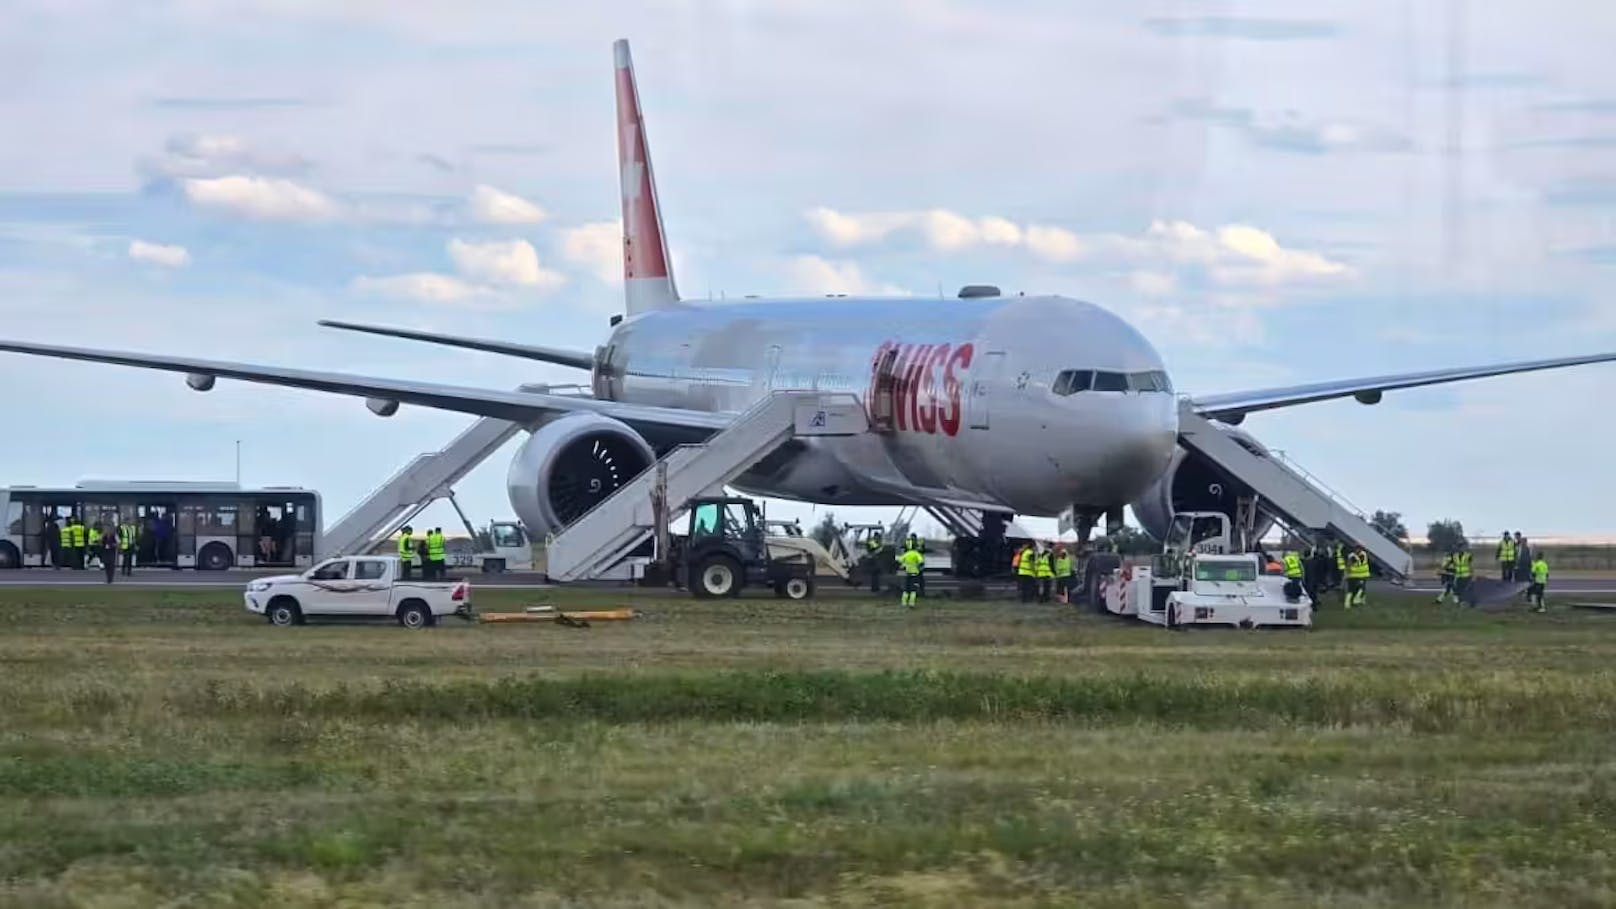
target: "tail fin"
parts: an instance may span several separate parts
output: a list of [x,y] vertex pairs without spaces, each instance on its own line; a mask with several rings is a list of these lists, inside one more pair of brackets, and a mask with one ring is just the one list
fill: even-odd
[[625,290],[627,313],[632,315],[652,310],[677,306],[679,301],[668,254],[628,42],[620,38],[614,44],[618,144],[622,209]]

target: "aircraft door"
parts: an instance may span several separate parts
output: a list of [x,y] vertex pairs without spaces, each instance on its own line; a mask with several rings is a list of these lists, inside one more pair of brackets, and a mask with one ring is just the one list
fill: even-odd
[[990,428],[990,404],[993,388],[998,384],[1003,370],[1005,355],[1004,351],[990,351],[985,354],[980,368],[974,369],[970,389],[970,429],[986,430]]
[[868,405],[870,428],[878,432],[893,432],[896,407],[895,399],[897,387],[896,364],[901,349],[892,347],[882,352],[875,366]]

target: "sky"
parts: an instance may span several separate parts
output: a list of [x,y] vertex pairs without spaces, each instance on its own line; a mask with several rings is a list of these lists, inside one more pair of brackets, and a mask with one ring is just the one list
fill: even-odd
[[[1193,394],[1519,358],[1616,350],[1616,301],[1605,289],[1616,268],[1616,7],[1563,0],[1322,0],[1318,2],[1025,0],[686,0],[413,2],[0,0],[0,337],[165,352],[508,389],[525,382],[581,380],[567,369],[320,329],[321,317],[384,323],[592,350],[622,307],[610,41],[631,39],[677,281],[687,297],[887,292],[935,297],[972,282],[1090,299],[1134,321],[1163,353],[1179,389]],[[1365,508],[1400,511],[1417,536],[1432,519],[1459,518],[1472,533],[1603,535],[1615,529],[1616,485],[1605,480],[1616,427],[1601,418],[1616,366],[1598,366],[1390,394],[1375,408],[1341,401],[1253,415],[1242,426]],[[318,488],[332,521],[411,457],[444,444],[469,418],[405,406],[391,419],[374,418],[357,399],[226,382],[201,395],[170,374],[0,354],[0,380],[9,391],[0,483],[55,485],[91,478],[232,479],[239,440],[242,482]],[[460,485],[458,498],[477,521],[510,517],[502,452]],[[771,505],[771,514],[817,518],[811,506]]]

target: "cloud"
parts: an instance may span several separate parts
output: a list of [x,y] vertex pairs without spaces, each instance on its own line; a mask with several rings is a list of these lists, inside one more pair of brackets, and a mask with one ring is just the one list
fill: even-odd
[[[849,215],[821,206],[803,213],[811,227],[834,245],[846,247],[881,241],[898,231],[911,230],[919,233],[931,249],[949,252],[980,246],[1011,247],[1034,244],[1050,250],[1069,249],[1074,235],[1063,237],[1050,232],[1062,229],[1033,227],[1025,229],[1006,218],[995,216],[972,218],[942,209],[933,209],[909,212],[881,212]],[[1038,232],[1035,237],[1028,237],[1028,229]]]
[[240,175],[186,180],[183,184],[185,198],[198,207],[252,220],[281,221],[328,221],[342,213],[338,203],[323,193],[287,179]]
[[1413,145],[1408,138],[1392,130],[1339,121],[1308,122],[1294,112],[1271,115],[1260,114],[1248,108],[1218,106],[1200,98],[1176,101],[1171,112],[1180,118],[1210,122],[1240,133],[1257,146],[1279,151],[1310,154],[1337,152],[1400,152],[1409,150]]
[[168,268],[177,268],[187,266],[192,259],[185,246],[151,243],[137,239],[130,242],[127,253],[131,260]]
[[310,102],[306,99],[291,97],[257,96],[227,97],[172,96],[153,98],[150,103],[154,107],[196,111],[233,111],[261,110],[310,106]]
[[1593,149],[1616,148],[1616,135],[1589,135],[1527,140],[1509,143],[1502,147],[1511,150],[1556,149],[1588,148]]
[[435,170],[445,173],[453,173],[456,169],[455,165],[443,157],[432,153],[422,152],[415,155],[415,160]]
[[1586,206],[1604,207],[1616,205],[1616,180],[1596,178],[1575,178],[1560,181],[1549,187],[1542,195],[1542,200],[1549,205],[1561,207]]
[[1590,99],[1578,101],[1551,102],[1534,105],[1532,109],[1539,112],[1552,113],[1580,113],[1610,115],[1616,115],[1616,99]]
[[562,231],[562,246],[563,256],[572,263],[589,268],[598,279],[607,283],[621,282],[623,277],[623,249],[622,228],[620,220],[589,223]]
[[458,272],[469,279],[489,284],[517,286],[545,290],[557,288],[566,282],[565,276],[558,272],[543,268],[534,248],[528,241],[520,239],[479,243],[468,242],[457,238],[449,241],[447,251]]
[[469,200],[470,216],[478,223],[508,225],[540,223],[548,216],[539,206],[519,196],[504,192],[487,185],[479,185],[473,191]]
[[937,252],[952,252],[981,247],[1020,248],[1045,261],[1061,264],[1080,262],[1129,267],[1170,277],[1172,268],[1194,268],[1212,284],[1229,287],[1270,287],[1282,284],[1351,276],[1352,269],[1317,252],[1284,248],[1272,234],[1250,225],[1228,224],[1209,231],[1183,221],[1157,220],[1141,235],[1081,234],[1056,225],[1020,224],[999,216],[971,217],[941,210],[848,214],[820,206],[803,215],[824,239],[839,247],[869,246],[884,241],[900,231],[916,232]]
[[310,168],[311,161],[294,153],[258,147],[239,136],[224,134],[185,134],[171,137],[157,157],[144,159],[140,165],[142,171],[153,177],[174,179],[216,177],[233,174],[274,175],[284,176],[302,173]]
[[1342,32],[1339,25],[1325,21],[1228,16],[1204,16],[1200,17],[1160,17],[1143,20],[1143,28],[1161,35],[1176,37],[1198,37],[1266,41],[1283,41],[1334,38]]
[[354,279],[351,286],[357,292],[369,295],[405,299],[429,303],[451,304],[472,302],[492,297],[492,289],[470,283],[453,276],[430,272],[418,272],[385,277],[360,276]]
[[785,268],[794,292],[816,295],[825,294],[850,294],[905,295],[907,291],[895,285],[874,282],[865,275],[859,265],[853,262],[829,260],[816,255],[799,255],[789,260]]
[[1129,285],[1136,293],[1146,297],[1162,297],[1172,293],[1176,287],[1176,278],[1171,274],[1149,271],[1135,271],[1129,277]]

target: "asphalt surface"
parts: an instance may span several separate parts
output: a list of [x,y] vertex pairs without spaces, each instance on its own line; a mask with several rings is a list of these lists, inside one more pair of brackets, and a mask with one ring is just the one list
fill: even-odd
[[[222,572],[203,572],[192,570],[138,569],[128,578],[117,576],[114,584],[159,589],[243,589],[252,578],[289,573],[283,570],[234,570]],[[43,569],[22,569],[0,573],[0,587],[104,586],[104,575],[99,571],[59,571]],[[493,574],[451,572],[448,578],[469,580],[476,588],[544,589],[556,586],[546,583],[542,575],[535,572],[516,572]],[[1581,594],[1616,595],[1616,573],[1609,576],[1551,579],[1549,590],[1552,595]],[[1435,594],[1441,589],[1433,579],[1419,579],[1400,589]],[[821,580],[821,593],[859,593],[858,589],[849,587],[836,580]],[[636,589],[619,582],[581,582],[566,586],[594,589]],[[928,578],[928,588],[942,592],[955,586],[949,578]],[[1371,583],[1371,589],[1397,589],[1377,581]],[[1011,584],[1003,584],[1006,593],[1012,590]],[[1000,585],[990,585],[997,591]]]

